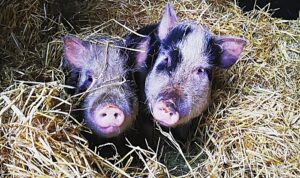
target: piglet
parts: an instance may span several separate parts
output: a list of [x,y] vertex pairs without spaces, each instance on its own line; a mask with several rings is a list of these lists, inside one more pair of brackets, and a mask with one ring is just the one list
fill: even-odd
[[[195,119],[203,113],[207,108],[210,102],[212,81],[212,72],[215,66],[222,69],[228,69],[237,62],[246,44],[245,39],[233,36],[216,36],[211,33],[208,28],[193,21],[178,22],[176,15],[170,3],[167,3],[159,23],[147,26],[137,31],[139,33],[148,36],[148,39],[142,38],[135,35],[131,35],[130,39],[135,39],[131,46],[146,51],[148,55],[135,55],[135,65],[139,66],[136,79],[138,80],[140,97],[146,103],[154,121],[165,127],[170,128],[175,136],[180,141],[185,142],[194,131],[195,127]],[[141,120],[146,120],[144,116]],[[147,113],[142,114],[147,115]]]
[[[120,48],[124,47],[124,41],[112,39],[107,37],[92,37],[87,41],[83,41],[76,37],[72,36],[65,36],[63,39],[64,66],[70,70],[67,76],[66,83],[75,87],[76,89],[75,93],[83,92],[84,96],[82,104],[84,121],[97,137],[102,138],[113,138],[119,136],[132,127],[136,117],[138,106],[137,98],[135,94],[135,85],[131,78],[130,61],[126,53],[127,52]],[[93,43],[89,41],[95,41]]]

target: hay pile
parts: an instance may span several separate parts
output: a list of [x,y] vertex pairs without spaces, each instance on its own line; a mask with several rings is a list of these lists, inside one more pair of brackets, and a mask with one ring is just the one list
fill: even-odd
[[[0,42],[1,65],[0,124],[0,175],[11,176],[89,177],[101,176],[124,177],[136,177],[140,176],[159,177],[177,176],[214,177],[300,177],[300,171],[300,54],[299,41],[300,33],[299,20],[291,21],[272,18],[264,9],[243,14],[239,8],[232,3],[226,3],[216,0],[209,3],[194,1],[180,1],[172,2],[180,19],[193,19],[208,26],[217,35],[234,35],[246,37],[248,43],[239,63],[229,70],[224,71],[218,70],[214,73],[213,101],[207,112],[203,114],[195,138],[196,143],[190,153],[184,153],[167,133],[163,133],[174,149],[157,150],[143,150],[138,147],[130,146],[133,150],[123,158],[117,155],[108,161],[97,155],[97,150],[89,150],[87,141],[79,132],[88,129],[74,119],[70,114],[77,97],[71,97],[64,92],[64,76],[59,67],[61,60],[61,35],[70,32],[79,34],[84,37],[90,33],[107,33],[122,37],[128,31],[127,26],[134,30],[146,24],[157,21],[166,2],[134,1],[127,2],[105,1],[66,1],[65,6],[54,0],[37,1],[33,0],[26,0],[22,2],[15,0],[9,2],[2,0],[0,4],[1,35]],[[136,165],[137,159],[141,160],[142,165]],[[166,142],[161,142],[167,146]]]

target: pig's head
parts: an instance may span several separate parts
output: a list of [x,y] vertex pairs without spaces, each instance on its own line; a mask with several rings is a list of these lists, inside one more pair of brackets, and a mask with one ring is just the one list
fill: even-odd
[[226,69],[236,63],[246,43],[244,39],[236,37],[216,37],[205,27],[192,22],[177,22],[177,18],[174,11],[168,2],[157,29],[157,35],[161,44],[157,58],[151,71],[146,78],[145,91],[149,107],[155,120],[165,127],[175,127],[181,124],[187,123],[191,119],[198,116],[208,107],[211,93],[211,74],[214,66]]
[[[134,94],[132,84],[124,78],[128,75],[128,69],[126,68],[128,60],[127,55],[119,48],[103,45],[96,45],[86,41],[82,41],[75,37],[67,36],[63,38],[64,44],[64,60],[73,70],[77,70],[80,74],[77,84],[78,91],[87,91],[83,104],[84,114],[84,120],[88,127],[92,129],[93,132],[99,136],[108,138],[117,136],[128,128],[135,119],[137,111],[137,100]],[[122,46],[124,44],[118,40],[113,43],[118,46]]]

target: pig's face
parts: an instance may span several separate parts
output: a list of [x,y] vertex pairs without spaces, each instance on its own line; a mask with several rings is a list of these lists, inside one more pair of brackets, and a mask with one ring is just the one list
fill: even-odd
[[[79,71],[80,75],[77,87],[79,91],[87,91],[86,96],[84,99],[83,107],[84,111],[84,120],[88,127],[92,129],[94,133],[102,137],[112,137],[117,136],[128,128],[135,119],[137,111],[137,100],[133,92],[132,84],[125,78],[128,72],[126,66],[128,56],[118,48],[102,45],[95,45],[88,42],[83,42],[77,38],[68,36],[64,38],[64,55],[65,59],[72,68]],[[122,44],[118,42],[117,46],[121,46]]]
[[235,37],[226,37],[218,38],[213,36],[208,29],[200,25],[197,25],[191,22],[178,23],[174,12],[170,5],[168,4],[158,27],[158,36],[161,44],[158,56],[152,69],[146,78],[145,91],[149,107],[155,120],[162,125],[169,127],[173,127],[188,122],[189,120],[198,116],[206,109],[210,101],[211,85],[211,72],[214,65],[224,68],[228,68],[236,62],[245,44],[243,39]]
[[210,48],[212,47],[212,36],[208,30],[200,26],[188,24],[180,24],[171,31],[166,38],[161,41],[161,45],[158,57],[153,68],[147,77],[145,86],[148,102],[154,118],[161,124],[165,126],[174,126],[185,123],[190,119],[200,115],[207,107],[210,99],[211,77],[211,72],[215,56],[213,52]]

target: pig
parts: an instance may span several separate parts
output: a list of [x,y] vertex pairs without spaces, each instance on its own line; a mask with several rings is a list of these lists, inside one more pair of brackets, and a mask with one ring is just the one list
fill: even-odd
[[[135,55],[135,65],[139,66],[136,75],[137,82],[139,86],[139,97],[141,101],[147,105],[147,111],[138,115],[150,115],[153,120],[165,128],[170,128],[176,139],[184,144],[190,136],[195,131],[196,119],[206,110],[209,105],[211,96],[212,76],[212,72],[215,67],[223,69],[229,68],[237,62],[246,44],[246,40],[242,38],[233,36],[216,36],[211,33],[208,28],[193,21],[188,21],[178,22],[175,12],[170,3],[167,3],[159,23],[146,26],[136,32],[147,36],[147,38],[138,37],[137,35],[131,35],[132,42],[129,47],[145,50],[147,54]],[[151,130],[149,125],[146,127],[147,117],[142,116],[140,120],[140,124],[145,123],[141,130]],[[153,133],[149,132],[147,138],[152,139]]]
[[[63,38],[63,44],[64,68],[70,69],[68,75],[67,73],[66,83],[76,88],[74,94],[83,92],[84,96],[82,104],[83,110],[83,119],[86,124],[92,131],[95,136],[91,140],[96,143],[97,138],[102,138],[102,140],[114,138],[118,137],[131,128],[136,118],[138,107],[138,101],[135,92],[135,85],[132,79],[130,67],[131,63],[125,50],[121,48],[125,45],[124,40],[118,40],[107,37],[90,37],[88,41],[84,41],[74,36],[68,35]],[[94,41],[100,44],[93,43],[89,41]],[[111,41],[106,45],[107,41]]]

